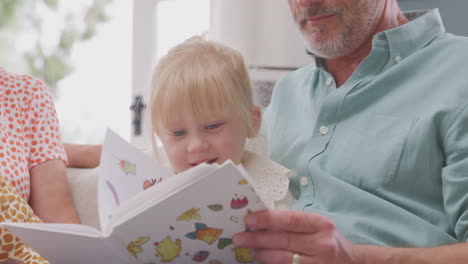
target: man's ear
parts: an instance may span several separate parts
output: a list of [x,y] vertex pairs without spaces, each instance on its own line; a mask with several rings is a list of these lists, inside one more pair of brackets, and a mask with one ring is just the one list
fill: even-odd
[[256,136],[260,128],[261,124],[262,117],[262,113],[259,107],[255,106],[254,105],[251,109],[251,125],[248,129],[247,137],[250,138],[252,138]]

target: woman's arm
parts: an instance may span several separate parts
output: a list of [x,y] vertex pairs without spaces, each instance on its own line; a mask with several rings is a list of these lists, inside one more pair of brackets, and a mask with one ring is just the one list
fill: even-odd
[[93,168],[98,166],[100,161],[100,157],[102,149],[102,145],[87,145],[73,144],[65,143],[64,145],[65,151],[68,157],[69,167],[84,168]]
[[41,163],[30,170],[30,178],[31,188],[29,203],[35,214],[45,222],[72,223],[80,223],[79,218],[73,203],[71,193],[66,176],[66,168],[65,164],[62,160],[56,159]]

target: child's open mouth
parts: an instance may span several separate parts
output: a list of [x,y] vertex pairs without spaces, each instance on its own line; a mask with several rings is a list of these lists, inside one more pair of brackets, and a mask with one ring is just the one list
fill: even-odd
[[192,166],[192,167],[197,165],[201,163],[205,163],[205,162],[209,164],[212,164],[216,162],[218,158],[212,158],[214,159],[205,160],[189,164]]

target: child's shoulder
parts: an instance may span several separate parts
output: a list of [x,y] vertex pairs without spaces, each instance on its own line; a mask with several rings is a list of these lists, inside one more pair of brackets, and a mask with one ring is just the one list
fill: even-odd
[[247,150],[246,150],[241,161],[242,164],[249,174],[260,174],[265,176],[274,177],[285,177],[289,179],[292,175],[292,171],[270,159],[260,154]]
[[255,182],[256,188],[260,195],[265,198],[268,207],[275,208],[277,203],[285,198],[288,193],[289,183],[289,179],[292,175],[292,171],[281,165],[269,159],[265,156],[246,150],[243,157],[242,162],[241,160],[243,166]]

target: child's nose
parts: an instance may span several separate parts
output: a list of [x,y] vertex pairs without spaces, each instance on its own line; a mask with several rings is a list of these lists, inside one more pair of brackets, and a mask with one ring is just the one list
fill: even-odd
[[188,147],[188,151],[191,152],[200,152],[205,151],[208,147],[208,142],[202,137],[192,137],[189,143]]

